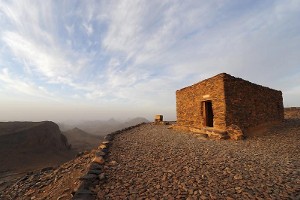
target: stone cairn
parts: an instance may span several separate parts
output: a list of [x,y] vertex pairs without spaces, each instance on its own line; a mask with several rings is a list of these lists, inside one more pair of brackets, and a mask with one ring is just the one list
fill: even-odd
[[167,125],[170,123],[163,121],[163,115],[155,115],[154,120],[154,124],[159,125]]
[[154,121],[155,123],[159,123],[163,122],[163,115],[155,115],[155,120]]
[[104,165],[106,161],[107,155],[109,151],[109,148],[113,141],[116,135],[120,134],[126,131],[130,130],[139,126],[146,123],[142,123],[137,125],[125,128],[124,129],[113,132],[105,136],[105,141],[102,142],[98,147],[95,153],[95,155],[88,167],[89,168],[87,173],[79,179],[81,182],[80,186],[78,188],[74,193],[73,200],[95,200],[97,191],[95,189],[96,186],[104,182],[106,178],[106,176],[103,172]]

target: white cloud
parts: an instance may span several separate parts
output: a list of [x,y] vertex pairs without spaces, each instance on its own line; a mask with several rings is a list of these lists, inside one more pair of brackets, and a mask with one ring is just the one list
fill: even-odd
[[4,32],[2,35],[2,39],[11,50],[14,54],[15,57],[21,61],[24,60],[32,65],[38,71],[45,76],[49,78],[53,78],[59,75],[68,75],[68,71],[72,68],[71,64],[66,61],[59,52],[56,52],[44,45],[36,42],[39,41],[34,41],[24,37],[17,33],[13,32]]
[[87,35],[89,35],[89,36],[93,34],[93,28],[92,24],[87,23],[83,23],[82,25],[86,31]]
[[[76,86],[75,89],[81,89],[86,87],[77,83],[75,83],[83,69],[86,68],[91,60],[91,55],[79,53],[77,50],[73,50],[72,46],[62,44],[60,39],[56,33],[60,27],[55,23],[56,19],[56,13],[54,13],[54,7],[51,3],[32,3],[25,1],[20,2],[16,1],[9,4],[0,4],[0,8],[4,13],[6,17],[6,24],[11,24],[13,28],[8,28],[12,30],[5,30],[0,31],[1,40],[12,53],[11,55],[21,64],[29,75],[33,73],[45,78],[44,79],[47,83],[66,84],[72,87]],[[74,30],[73,26],[64,25],[71,35]]]
[[[216,1],[160,1],[156,0],[150,1],[98,1],[80,2],[75,7],[71,1],[58,2],[50,1],[33,2],[24,0],[20,1],[0,2],[0,38],[0,68],[7,67],[14,75],[2,73],[2,82],[10,86],[9,78],[16,78],[24,83],[39,91],[37,84],[50,91],[57,91],[56,96],[68,94],[70,98],[95,103],[115,102],[133,108],[139,103],[151,110],[160,107],[175,109],[175,90],[222,72],[226,72],[263,85],[284,90],[291,98],[293,94],[300,93],[299,88],[291,86],[299,83],[293,79],[288,79],[293,74],[299,77],[300,37],[300,26],[298,22],[300,5],[299,1],[295,0],[266,2]],[[292,102],[287,98],[285,102]]]
[[23,80],[21,78],[10,74],[8,69],[6,68],[5,68],[1,70],[0,75],[0,81],[2,82],[2,86],[6,91],[8,90],[14,93],[17,92],[17,93],[21,93],[36,97],[40,97],[48,99],[53,99],[53,94],[52,94],[45,89],[44,87],[35,85],[35,84],[29,81]]

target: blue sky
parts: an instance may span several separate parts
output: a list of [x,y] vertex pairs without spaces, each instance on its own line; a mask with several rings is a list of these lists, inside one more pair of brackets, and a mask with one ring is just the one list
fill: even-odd
[[86,1],[51,1],[1,0],[0,5],[0,120],[52,120],[107,119],[113,117],[120,119],[142,116],[152,119],[153,115],[160,113],[170,120],[174,120],[176,116],[175,95],[176,90],[223,72],[282,91],[285,106],[300,106],[300,0],[243,0],[193,1],[168,0]]

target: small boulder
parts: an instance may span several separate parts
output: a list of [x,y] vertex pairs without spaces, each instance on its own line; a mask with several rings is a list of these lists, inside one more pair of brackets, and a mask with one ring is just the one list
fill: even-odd
[[94,154],[97,156],[105,156],[106,154],[106,153],[102,151],[98,151]]
[[99,176],[99,180],[101,181],[106,179],[106,175],[103,173],[102,172]]
[[105,144],[100,144],[98,148],[99,149],[106,149],[107,147],[107,145]]
[[102,168],[102,166],[100,164],[96,163],[91,163],[89,169],[92,170],[101,170]]
[[107,145],[111,142],[108,141],[104,141],[101,143]]
[[104,164],[105,161],[103,157],[101,156],[98,156],[94,157],[92,161],[93,163]]
[[114,161],[109,162],[109,164],[110,166],[114,166],[118,164],[117,162],[113,160]]
[[79,178],[79,180],[94,180],[98,178],[99,177],[95,174],[87,174]]
[[244,137],[244,135],[241,129],[236,125],[232,125],[234,124],[231,125],[226,128],[226,130],[227,132],[230,138],[230,139],[237,140],[242,140]]
[[102,171],[100,170],[90,170],[86,173],[91,174],[99,175]]

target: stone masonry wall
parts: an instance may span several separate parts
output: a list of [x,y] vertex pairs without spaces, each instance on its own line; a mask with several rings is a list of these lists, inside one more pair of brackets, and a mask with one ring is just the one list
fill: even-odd
[[202,128],[204,120],[202,116],[203,110],[201,101],[211,100],[213,109],[214,119],[213,125],[215,129],[226,129],[225,116],[225,103],[224,88],[224,84],[223,80],[224,74],[220,74],[218,75],[200,82],[193,85],[176,91],[176,97],[177,119],[177,124],[180,126],[187,126],[199,128]]
[[226,125],[228,126],[232,124],[238,125],[243,131],[248,129],[265,123],[281,121],[284,119],[284,112],[283,103],[282,92],[258,85],[242,79],[231,76],[227,74],[224,77],[224,84],[226,103]]

